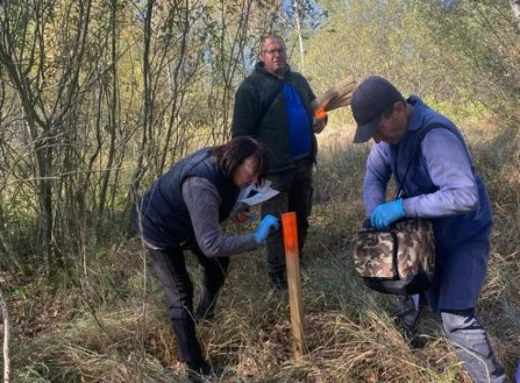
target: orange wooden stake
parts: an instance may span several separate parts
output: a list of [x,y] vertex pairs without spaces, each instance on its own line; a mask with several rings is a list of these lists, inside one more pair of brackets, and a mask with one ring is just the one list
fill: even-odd
[[290,305],[292,331],[293,335],[293,350],[294,354],[297,359],[301,358],[305,351],[303,309],[301,288],[300,275],[299,250],[298,245],[298,236],[295,211],[282,214],[282,222],[286,261],[287,277]]

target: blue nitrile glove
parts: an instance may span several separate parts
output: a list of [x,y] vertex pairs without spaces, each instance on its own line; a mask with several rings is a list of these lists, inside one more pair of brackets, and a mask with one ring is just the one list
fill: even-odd
[[279,220],[275,217],[271,215],[266,215],[262,220],[258,226],[256,231],[254,234],[257,243],[263,243],[267,238],[272,228],[277,230],[280,227]]
[[373,228],[381,229],[387,227],[392,223],[396,221],[405,216],[402,198],[397,200],[379,205],[373,212],[371,216],[371,224]]

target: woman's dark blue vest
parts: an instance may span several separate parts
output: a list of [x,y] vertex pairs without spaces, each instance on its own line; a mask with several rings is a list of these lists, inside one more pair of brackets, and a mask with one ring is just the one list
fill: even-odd
[[[182,184],[189,177],[199,177],[204,178],[211,182],[217,189],[221,199],[219,210],[219,222],[224,221],[229,215],[238,197],[239,189],[232,181],[224,176],[220,168],[211,154],[211,149],[207,148],[198,151],[177,163],[166,173],[154,183],[141,199],[132,214],[132,225],[143,237],[148,243],[161,248],[190,245],[196,240],[190,216],[182,194]],[[204,205],[204,200],[199,202]]]

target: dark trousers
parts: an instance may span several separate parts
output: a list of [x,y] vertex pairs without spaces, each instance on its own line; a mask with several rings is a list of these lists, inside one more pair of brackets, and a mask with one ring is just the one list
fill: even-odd
[[164,288],[168,307],[171,326],[177,339],[181,361],[186,362],[190,368],[198,369],[204,361],[199,343],[196,336],[195,323],[195,317],[202,318],[212,313],[220,289],[225,281],[229,263],[229,257],[211,258],[206,257],[198,247],[191,249],[204,269],[204,274],[201,295],[197,309],[193,315],[193,286],[186,268],[183,250],[177,247],[165,249],[153,249],[149,250],[156,272]]
[[[272,182],[271,187],[281,193],[262,204],[262,216],[270,214],[276,217],[280,217],[282,213],[291,212],[295,212],[297,217],[297,221],[300,257],[306,238],[309,225],[308,221],[312,208],[312,194],[313,196],[312,175],[313,165],[310,159],[306,158],[297,162],[296,167],[280,172],[274,174],[270,174],[267,178]],[[285,253],[282,235],[282,230],[272,231],[266,242],[268,272],[274,284],[278,285],[285,282]]]

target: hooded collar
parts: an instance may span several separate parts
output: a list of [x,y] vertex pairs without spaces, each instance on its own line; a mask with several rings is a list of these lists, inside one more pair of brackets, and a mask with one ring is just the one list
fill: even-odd
[[[264,63],[262,61],[258,61],[255,65],[255,70],[264,74],[268,76],[271,76],[276,78],[279,79],[279,77],[270,72],[269,72],[266,70],[265,69]],[[291,68],[289,64],[286,64],[284,70],[284,78],[291,70]]]

